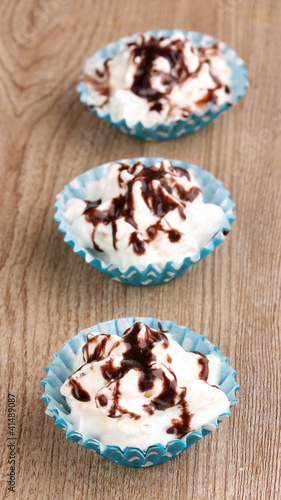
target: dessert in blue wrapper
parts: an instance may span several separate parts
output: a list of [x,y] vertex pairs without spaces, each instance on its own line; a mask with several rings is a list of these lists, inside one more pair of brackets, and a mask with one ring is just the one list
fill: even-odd
[[55,354],[55,360],[46,368],[47,375],[41,384],[46,388],[42,398],[47,404],[46,413],[54,418],[56,425],[66,430],[66,437],[82,444],[114,462],[135,467],[145,467],[166,462],[216,428],[218,423],[230,415],[230,407],[237,402],[235,394],[239,387],[235,380],[236,373],[230,366],[226,357],[221,354],[216,346],[189,329],[169,321],[160,321],[154,318],[135,318],[118,319],[98,324],[80,333],[66,342],[65,346]]
[[235,219],[233,211],[235,205],[230,199],[229,192],[224,189],[222,183],[213,178],[211,174],[194,165],[179,161],[160,158],[134,158],[121,160],[100,166],[82,174],[67,185],[57,198],[55,219],[59,224],[59,230],[65,234],[65,241],[89,263],[114,279],[131,285],[153,285],[167,282],[178,276],[210,252],[224,240],[225,236],[231,229],[231,224]]
[[135,34],[112,43],[97,52],[87,60],[83,69],[77,89],[80,94],[80,100],[93,112],[125,133],[144,140],[163,140],[179,137],[198,130],[210,123],[222,112],[235,104],[245,93],[247,83],[247,72],[242,61],[234,50],[212,37],[197,32],[177,30],[159,30]]

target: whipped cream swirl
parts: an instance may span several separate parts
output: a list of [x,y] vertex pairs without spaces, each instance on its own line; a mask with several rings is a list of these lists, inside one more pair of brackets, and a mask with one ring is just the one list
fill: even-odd
[[231,105],[231,69],[224,58],[219,42],[212,45],[197,46],[180,31],[168,37],[155,38],[145,33],[140,35],[135,42],[129,43],[116,56],[106,59],[102,59],[95,57],[88,60],[80,77],[80,81],[84,82],[90,90],[87,105],[95,108],[102,108],[106,113],[110,113],[116,120],[125,119],[129,126],[133,126],[140,121],[145,127],[151,127],[160,123],[168,124],[175,120],[188,118],[191,113],[202,115],[208,103],[212,103],[220,106],[225,103]]
[[221,207],[208,203],[204,203],[202,193],[190,171],[174,166],[168,159],[154,164],[149,169],[139,161],[132,165],[121,163],[110,164],[106,173],[100,180],[86,183],[83,194],[84,200],[73,198],[67,201],[65,208],[65,217],[71,227],[71,231],[82,247],[92,249],[95,254],[107,264],[118,265],[123,272],[132,265],[142,271],[151,263],[162,269],[169,260],[180,265],[185,257],[194,256],[222,229],[226,226],[226,216]]
[[217,387],[220,374],[220,359],[215,355],[206,356],[198,352],[186,352],[175,340],[169,340],[168,333],[163,331],[159,323],[159,331],[152,329],[140,322],[135,322],[122,336],[93,333],[88,334],[86,343],[83,348],[83,365],[68,378],[61,388],[61,394],[65,396],[71,411],[69,418],[73,423],[76,430],[89,437],[95,438],[105,445],[114,445],[122,447],[135,446],[144,449],[153,444],[160,443],[164,445],[176,438],[181,439],[188,433],[201,427],[220,415],[229,411],[229,401],[224,392]]

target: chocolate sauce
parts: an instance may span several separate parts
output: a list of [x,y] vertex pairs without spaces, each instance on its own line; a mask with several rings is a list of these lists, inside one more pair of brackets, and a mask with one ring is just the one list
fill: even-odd
[[152,368],[153,376],[158,379],[162,380],[163,384],[163,389],[161,393],[156,397],[152,399],[150,403],[156,410],[163,411],[175,405],[176,399],[178,394],[177,385],[177,380],[174,374],[173,378],[171,379],[167,377],[164,371],[157,368]]
[[[193,202],[200,192],[200,188],[194,187],[187,191],[181,184],[176,182],[176,177],[186,177],[190,182],[190,176],[187,171],[179,167],[171,166],[165,170],[163,163],[159,169],[153,165],[149,168],[144,166],[138,161],[133,166],[127,165],[121,163],[119,168],[118,181],[119,187],[123,186],[122,172],[126,170],[129,174],[135,176],[126,184],[126,192],[113,199],[109,205],[102,209],[100,199],[95,201],[86,201],[87,206],[84,213],[86,220],[93,225],[92,239],[95,250],[103,252],[95,240],[95,233],[99,224],[102,223],[106,225],[111,224],[112,228],[112,243],[115,250],[117,250],[118,234],[116,221],[120,218],[124,218],[127,223],[131,225],[134,229],[130,236],[129,243],[137,255],[143,255],[146,250],[146,245],[156,237],[159,232],[166,233],[169,239],[172,243],[178,242],[183,234],[173,228],[165,229],[161,223],[162,218],[166,216],[170,211],[177,209],[181,218],[185,220],[186,216],[184,210],[186,202]],[[160,219],[156,224],[152,225],[147,229],[145,238],[138,230],[138,226],[134,218],[135,211],[133,189],[136,182],[140,182],[142,197],[151,212]],[[174,175],[174,189],[170,184],[170,175]],[[173,188],[176,192],[177,196],[173,195]],[[158,181],[156,187],[154,181]]]
[[210,69],[210,73],[209,71],[211,77],[216,84],[217,85],[221,87],[221,83],[218,77],[214,75],[211,71]]
[[181,232],[175,229],[171,229],[173,230],[168,231],[168,237],[171,242],[174,243],[179,241],[182,235],[182,233],[179,233]]
[[172,426],[168,428],[166,432],[180,439],[189,432],[191,431],[190,424],[190,423],[192,416],[188,409],[187,404],[185,397],[186,393],[186,388],[183,388],[180,398],[179,406],[181,406],[182,410],[179,419],[173,419],[172,422]]
[[[133,57],[135,61],[136,69],[134,80],[131,89],[135,94],[150,101],[156,102],[165,97],[171,92],[173,84],[182,82],[190,75],[184,60],[184,44],[179,40],[174,42],[168,46],[163,46],[160,41],[152,37],[146,41],[142,36],[142,41],[140,45],[136,45],[132,51]],[[159,57],[167,59],[170,65],[170,73],[165,76],[164,84],[165,86],[165,92],[161,92],[155,89],[151,85],[151,79],[153,72],[153,67],[154,61]],[[156,103],[161,105],[161,108],[153,106],[153,109],[161,111],[162,107],[161,103]],[[140,58],[140,62],[136,62],[136,58]]]
[[102,407],[107,405],[108,404],[108,400],[105,395],[101,394],[101,395],[96,397],[96,400],[99,404],[99,406],[103,406]]
[[[113,399],[109,411],[108,416],[111,418],[117,418],[124,414],[135,420],[139,419],[141,416],[133,412],[131,412],[126,409],[121,407],[119,403],[120,397],[120,380],[112,382],[113,388]],[[95,400],[98,407],[104,407],[108,405],[108,400],[104,393],[96,396]]]
[[160,229],[161,232],[162,228],[161,221],[158,221],[157,223],[148,227],[146,231],[148,236],[150,240],[151,241],[156,237],[157,233]]
[[192,180],[190,179],[190,175],[188,171],[180,167],[175,166],[174,168],[173,166],[174,171],[181,177],[186,177],[188,181]]
[[130,234],[129,244],[133,246],[133,248],[134,252],[138,255],[141,255],[145,253],[145,243],[141,238],[140,234],[138,232],[134,232]]
[[87,221],[93,224],[94,230],[92,235],[92,239],[95,250],[102,252],[103,250],[99,247],[95,241],[95,230],[99,223],[103,223],[106,225],[113,224],[112,231],[113,246],[116,248],[117,238],[117,234],[116,219],[121,218],[124,208],[125,198],[121,195],[113,199],[111,204],[107,210],[98,210],[100,203],[96,202],[87,202],[87,207],[83,213]]
[[89,402],[91,399],[90,395],[87,391],[83,389],[81,385],[77,379],[74,379],[70,378],[69,382],[71,386],[71,392],[74,398],[82,402]]
[[[161,333],[168,333],[168,330],[164,330],[162,325],[161,324],[159,320],[158,323],[158,328]],[[168,342],[165,342],[164,347],[167,348],[169,344]]]
[[116,251],[117,249],[117,227],[116,220],[112,220],[112,236],[113,246]]
[[101,199],[95,201],[91,201],[85,200],[85,202],[87,205],[86,209],[84,210],[84,214],[85,214],[89,211],[90,211],[95,208],[99,206],[101,203]]
[[154,111],[152,110],[159,112],[161,112],[163,108],[163,105],[159,102],[154,104],[150,107],[150,111]]
[[198,358],[198,363],[201,367],[201,370],[199,374],[199,378],[206,381],[208,379],[209,371],[209,361],[207,357],[203,354],[197,351],[189,351],[200,356],[199,360]]
[[[99,334],[99,342],[97,342],[97,338],[96,336],[92,337],[87,336],[87,343],[83,346],[82,351],[83,353],[83,357],[86,363],[89,363],[93,361],[99,361],[103,359],[104,359],[105,352],[105,348],[107,343],[110,338],[110,335]],[[97,345],[94,350],[92,354],[89,353],[89,347],[90,347],[92,343],[97,343]],[[103,336],[102,340],[100,340],[101,335],[102,336]]]
[[199,188],[197,187],[193,187],[188,191],[186,191],[182,185],[177,185],[176,187],[178,194],[179,198],[183,201],[188,202],[193,202],[194,200],[199,194],[201,192]]
[[[103,71],[97,69],[95,70],[96,76],[89,74],[82,74],[79,76],[79,80],[92,88],[96,91],[101,95],[105,96],[105,101],[100,105],[98,107],[102,108],[108,101],[110,96],[111,91],[109,83],[110,76],[109,65],[111,58],[109,58],[104,61],[104,66]],[[88,106],[91,108],[96,108],[97,106]]]
[[[125,331],[121,339],[126,349],[118,366],[110,354],[115,345],[110,350],[106,352],[106,343],[110,339],[110,335],[101,334],[97,337],[88,337],[83,350],[84,358],[87,363],[106,359],[100,367],[103,377],[109,383],[105,386],[111,389],[112,397],[109,401],[107,396],[102,393],[103,389],[98,392],[95,399],[98,407],[108,407],[107,415],[111,418],[117,418],[124,414],[134,419],[139,419],[140,415],[130,412],[120,405],[121,394],[120,389],[121,378],[132,369],[138,371],[138,384],[140,392],[147,394],[148,401],[142,407],[150,416],[156,411],[164,411],[172,407],[180,408],[180,416],[172,420],[171,425],[166,432],[180,439],[191,431],[190,424],[192,416],[189,411],[186,399],[186,388],[177,387],[177,378],[171,369],[162,367],[158,364],[155,356],[152,351],[157,342],[162,342],[163,347],[169,347],[169,341],[160,323],[158,323],[160,331],[152,329],[138,321]],[[69,381],[73,398],[86,403],[91,400],[89,393],[82,388],[79,380],[75,380],[70,377]],[[200,356],[198,363],[202,366],[199,376],[200,380],[207,380],[208,374],[208,358],[198,351],[191,351]],[[162,380],[162,392],[153,398],[153,392],[148,393],[154,388],[155,380]],[[94,352],[90,354],[90,345],[96,341]],[[171,356],[167,353],[167,363],[173,362]]]
[[204,106],[208,103],[211,102],[215,104],[217,103],[217,97],[215,93],[214,93],[217,89],[221,88],[221,85],[215,85],[217,86],[212,89],[206,89],[206,91],[205,95],[198,100],[194,102],[199,106]]
[[118,408],[119,399],[120,395],[120,380],[117,380],[114,387],[113,396],[113,403],[110,409],[109,415],[108,416],[112,418],[116,418],[116,412]]

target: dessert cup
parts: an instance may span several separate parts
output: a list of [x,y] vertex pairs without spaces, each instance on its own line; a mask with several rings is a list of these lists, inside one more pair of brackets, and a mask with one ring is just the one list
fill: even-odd
[[[77,432],[68,417],[69,413],[69,408],[64,397],[60,394],[60,388],[65,381],[77,367],[77,357],[86,341],[86,337],[89,332],[99,332],[107,334],[115,334],[120,335],[136,321],[142,321],[151,328],[159,329],[159,320],[155,318],[144,318],[130,317],[128,318],[120,318],[98,324],[81,332],[71,339],[67,340],[65,346],[55,354],[55,358],[46,369],[47,375],[41,383],[45,390],[41,398],[47,405],[46,413],[55,420],[55,425],[66,431],[66,437],[90,449],[116,463],[133,467],[146,467],[161,464],[171,459],[216,428],[221,421],[230,416],[230,412],[224,413],[204,425],[197,432],[190,432],[181,439],[173,439],[164,447],[161,443],[150,446],[145,450],[133,447],[122,449],[117,446],[106,446],[99,441]],[[171,321],[160,321],[162,329],[168,331],[172,339],[176,340],[186,351],[198,351],[205,355],[214,354],[220,358],[220,375],[218,387],[225,393],[230,403],[230,408],[238,401],[235,394],[239,387],[235,379],[236,373],[229,364],[229,359],[219,352],[218,347],[209,342],[205,337],[194,332],[187,327],[177,325]]]
[[[87,106],[89,110],[108,122],[121,131],[134,137],[145,140],[158,141],[176,138],[198,131],[210,123],[224,111],[239,101],[245,94],[246,88],[248,84],[247,77],[247,71],[242,60],[235,51],[223,42],[220,42],[220,48],[224,58],[232,72],[230,87],[231,95],[230,104],[224,103],[220,106],[210,101],[206,106],[203,112],[199,114],[193,112],[186,118],[176,118],[169,124],[165,124],[160,121],[151,127],[144,126],[140,121],[131,127],[126,118],[121,119],[117,119],[112,113],[108,113],[102,106],[93,106],[90,86],[83,82],[79,82],[77,90],[80,95],[80,101]],[[98,60],[111,58],[118,54],[126,45],[135,41],[141,33],[137,33],[130,36],[122,38],[115,42],[110,44],[98,51],[91,57],[86,60],[87,67],[94,68]],[[158,39],[164,36],[168,37],[176,33],[180,32],[188,37],[195,46],[210,46],[217,42],[215,38],[198,32],[178,30],[157,30],[144,32]]]
[[[155,264],[149,264],[145,270],[141,271],[135,266],[131,266],[126,269],[120,269],[117,265],[111,264],[107,264],[99,257],[99,253],[89,248],[82,247],[78,242],[71,230],[71,226],[65,216],[65,206],[67,201],[72,198],[77,198],[84,199],[83,194],[86,183],[100,179],[105,173],[110,164],[108,163],[92,169],[75,178],[74,180],[64,187],[63,191],[57,196],[55,207],[56,212],[54,218],[59,225],[58,230],[64,234],[64,241],[73,248],[74,252],[80,255],[91,265],[117,281],[132,285],[147,286],[165,283],[179,276],[183,273],[190,267],[210,253],[225,239],[225,233],[231,231],[231,225],[235,218],[233,211],[235,205],[230,198],[230,194],[227,190],[223,188],[223,184],[217,180],[208,172],[195,165],[177,160],[170,160],[174,166],[189,170],[193,175],[203,194],[203,201],[220,206],[226,215],[226,220],[225,225],[196,255],[184,258],[180,264],[170,261],[162,268]],[[163,161],[163,158],[133,158],[129,159],[118,160],[118,162],[133,165],[136,161],[141,161],[145,166],[149,167],[159,161]]]

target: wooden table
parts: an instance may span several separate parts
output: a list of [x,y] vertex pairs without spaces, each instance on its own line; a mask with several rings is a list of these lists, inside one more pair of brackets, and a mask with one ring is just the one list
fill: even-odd
[[[3,498],[34,499],[190,499],[280,499],[280,477],[278,469],[278,451],[280,436],[280,378],[278,323],[280,266],[278,230],[280,226],[280,178],[277,171],[280,155],[278,139],[281,119],[280,96],[280,50],[277,46],[281,23],[280,2],[262,0],[132,1],[123,2],[104,0],[79,2],[60,0],[23,1],[7,0],[1,3],[0,93],[1,97],[1,247],[1,328],[2,434],[3,440],[1,486]],[[135,469],[119,466],[66,439],[64,434],[45,413],[45,405],[40,399],[45,367],[67,339],[80,330],[103,320],[132,315],[155,316],[189,326],[219,346],[239,374],[239,404],[233,408],[232,415],[218,430],[164,465],[145,469]],[[75,176],[106,161],[132,156],[161,156],[185,160],[202,166],[223,181],[238,206],[233,231],[216,251],[175,281],[156,287],[129,287],[115,282],[88,265],[66,245],[53,220],[55,195]],[[159,143],[146,143],[126,136],[102,122],[81,105],[74,88],[84,58],[109,42],[134,32],[154,28],[192,29],[214,35],[237,50],[249,70],[250,87],[245,98],[211,125],[198,133],[180,139]],[[16,495],[7,490],[8,457],[7,400],[8,391],[16,395]]]

